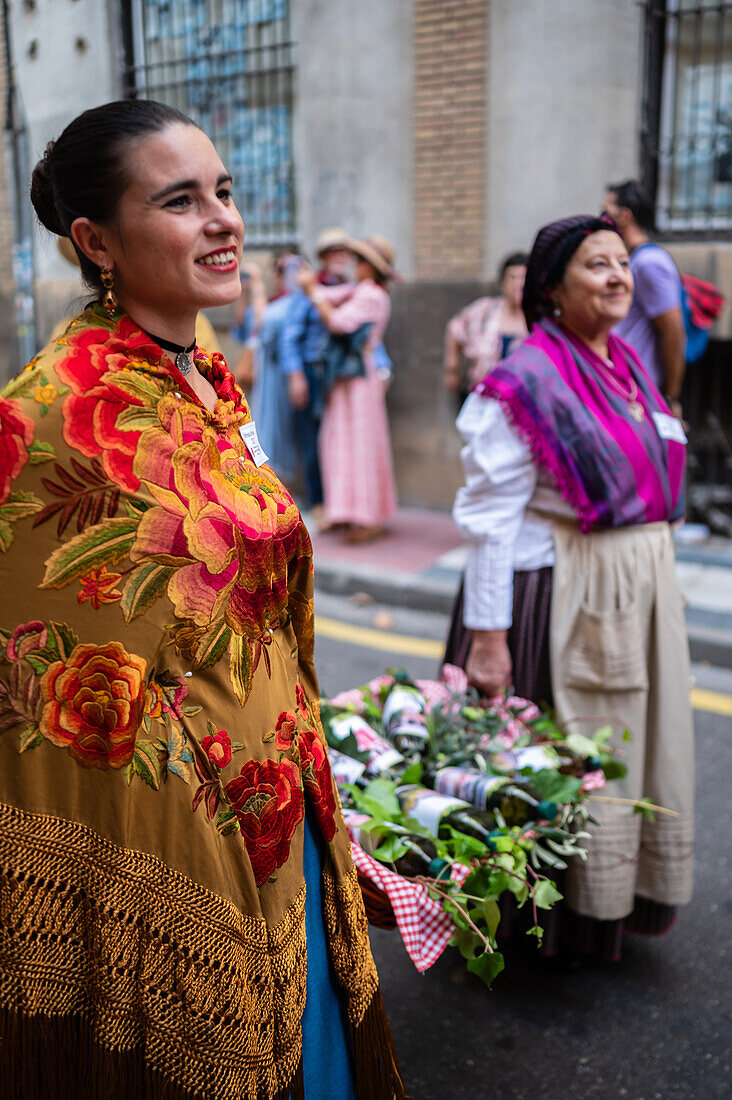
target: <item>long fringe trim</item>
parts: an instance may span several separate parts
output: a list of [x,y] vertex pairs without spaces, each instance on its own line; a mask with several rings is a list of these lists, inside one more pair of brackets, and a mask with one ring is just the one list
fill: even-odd
[[357,1100],[405,1100],[406,1096],[398,1058],[388,1018],[380,991],[377,987],[360,1024],[356,1027],[351,1026],[351,1033],[355,1065],[355,1092]]
[[[305,1100],[302,1059],[298,1065],[292,1080],[275,1094],[261,1092],[242,1094],[185,1088],[150,1066],[140,1046],[127,1051],[106,1049],[94,1040],[91,1029],[82,1016],[27,1015],[0,1008],[0,1096],[5,1100],[147,1100],[223,1100],[224,1094],[227,1100]],[[367,1089],[362,1096],[382,1096]]]

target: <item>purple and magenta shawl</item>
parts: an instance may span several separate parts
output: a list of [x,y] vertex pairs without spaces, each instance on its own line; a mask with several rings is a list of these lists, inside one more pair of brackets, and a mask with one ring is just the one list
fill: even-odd
[[585,533],[596,527],[620,527],[681,518],[684,508],[685,445],[660,438],[651,413],[670,411],[632,348],[612,333],[607,342],[616,377],[627,391],[632,377],[638,387],[638,399],[646,415],[639,424],[629,415],[627,399],[606,381],[610,369],[580,339],[546,318],[535,326],[529,338],[475,387],[475,392],[498,401],[517,432],[530,448],[534,462],[546,472],[577,515],[580,528]]

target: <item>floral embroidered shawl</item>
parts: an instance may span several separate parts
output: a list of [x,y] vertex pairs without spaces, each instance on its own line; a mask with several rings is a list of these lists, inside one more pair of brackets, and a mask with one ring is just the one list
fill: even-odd
[[[403,1093],[368,942],[364,910],[320,725],[313,665],[312,548],[297,508],[268,465],[255,466],[239,430],[251,419],[245,399],[220,356],[197,352],[197,363],[217,390],[216,410],[209,414],[168,358],[128,317],[90,307],[0,393],[0,925],[0,1010],[4,1095],[22,1094],[29,1073],[68,1075],[71,1095],[101,1095],[100,1081],[127,1081],[126,1096],[265,1098],[301,1095],[301,1025],[306,976],[303,857],[305,799],[309,799],[327,846],[323,883],[326,929],[334,968],[347,1002],[355,1058],[357,1096],[388,1100]],[[66,1062],[48,1065],[50,1048]]]

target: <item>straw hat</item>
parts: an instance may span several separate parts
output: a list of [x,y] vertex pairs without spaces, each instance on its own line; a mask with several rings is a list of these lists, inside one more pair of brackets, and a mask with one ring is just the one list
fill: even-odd
[[319,258],[327,251],[345,249],[349,248],[349,237],[345,230],[339,227],[331,227],[323,230],[319,235],[316,242],[316,253]]
[[382,276],[394,278],[398,275],[394,268],[395,250],[390,241],[382,236],[374,235],[368,238],[357,240],[351,239],[347,246],[349,250],[372,265]]

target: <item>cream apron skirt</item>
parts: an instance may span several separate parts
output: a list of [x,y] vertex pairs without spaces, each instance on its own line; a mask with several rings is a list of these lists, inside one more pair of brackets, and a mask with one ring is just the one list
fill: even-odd
[[[576,913],[602,920],[618,920],[632,912],[635,896],[673,907],[691,900],[693,872],[694,757],[688,648],[681,596],[675,574],[674,549],[668,524],[662,523],[581,534],[576,526],[559,521],[554,524],[555,558],[550,626],[550,646],[553,695],[559,721],[582,733],[610,722],[615,730],[611,743],[623,752],[620,758],[628,767],[627,778],[611,782],[599,795],[634,799],[646,797],[678,814],[674,817],[657,813],[651,822],[627,806],[594,802],[590,810],[601,826],[591,828],[587,862],[573,860],[565,880],[565,898]],[[627,726],[632,739],[624,741],[622,733]]]

